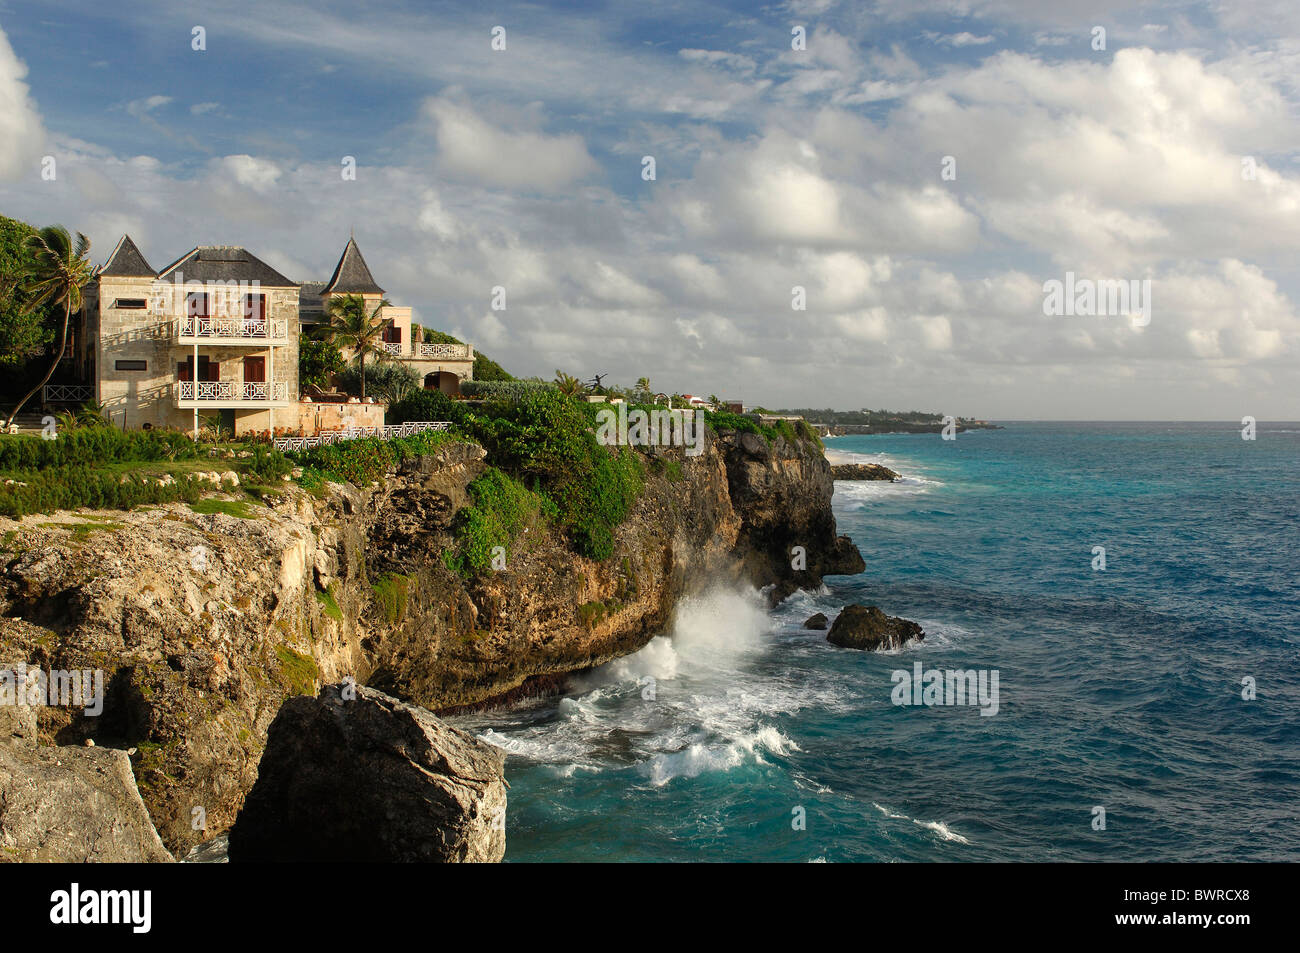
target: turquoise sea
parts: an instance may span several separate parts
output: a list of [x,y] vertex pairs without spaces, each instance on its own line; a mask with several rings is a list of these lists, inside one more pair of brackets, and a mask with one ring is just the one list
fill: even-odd
[[[834,504],[840,530],[859,544],[868,567],[861,576],[828,578],[823,592],[798,594],[769,614],[756,594],[715,589],[683,604],[671,629],[640,652],[584,676],[566,696],[452,720],[509,751],[508,861],[650,860],[811,861],[1227,861],[1300,859],[1300,424],[1261,423],[1252,442],[1232,423],[1006,423],[1006,430],[965,433],[948,442],[933,434],[832,438],[827,450],[901,471],[899,483],[837,483]],[[894,654],[838,649],[800,625],[814,611],[831,615],[854,601],[920,621],[928,637]],[[998,671],[998,712],[984,717],[976,706],[895,705],[893,672],[922,669]]]

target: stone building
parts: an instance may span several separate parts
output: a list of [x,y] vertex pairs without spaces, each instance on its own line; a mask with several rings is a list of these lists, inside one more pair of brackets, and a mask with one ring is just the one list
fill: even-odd
[[[460,382],[472,379],[474,351],[470,344],[424,343],[422,327],[412,325],[410,308],[389,305],[383,308],[379,315],[386,321],[382,345],[388,358],[403,362],[419,375],[423,386],[451,395],[458,395]],[[329,299],[346,295],[359,295],[366,301],[370,313],[384,300],[384,290],[377,284],[354,239],[350,238],[329,281],[302,283],[300,293],[300,315],[304,329],[325,322]]]
[[[325,320],[330,299],[351,294],[361,295],[373,310],[383,299],[384,290],[377,285],[354,239],[350,238],[329,281],[299,284],[287,278],[241,246],[198,246],[160,271],[153,269],[131,238],[125,234],[86,291],[80,322],[67,357],[70,373],[45,388],[45,403],[99,402],[116,427],[174,427],[195,432],[201,426],[218,425],[232,433],[311,430],[349,414],[322,414],[322,408],[301,400],[298,377],[299,335]],[[412,326],[410,307],[383,307],[385,357],[405,362],[418,373],[425,387],[457,395],[460,382],[472,378],[474,351],[469,345],[424,344],[422,327]]]

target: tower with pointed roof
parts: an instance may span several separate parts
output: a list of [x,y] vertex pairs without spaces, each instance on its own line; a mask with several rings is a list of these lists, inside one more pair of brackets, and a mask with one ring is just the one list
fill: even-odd
[[[459,383],[473,378],[473,348],[464,344],[424,343],[423,328],[413,324],[411,308],[387,305],[379,313],[385,324],[382,347],[386,358],[403,362],[420,377],[423,387],[454,395],[460,394]],[[327,321],[330,300],[349,295],[361,296],[370,310],[377,308],[384,299],[384,290],[376,281],[353,235],[350,235],[331,277],[324,283],[309,282],[302,285],[302,310],[299,319],[305,328]]]

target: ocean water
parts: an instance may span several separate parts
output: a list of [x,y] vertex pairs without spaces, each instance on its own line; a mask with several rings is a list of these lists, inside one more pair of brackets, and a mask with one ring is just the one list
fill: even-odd
[[[863,575],[829,578],[822,592],[798,594],[769,614],[755,594],[715,589],[683,604],[670,630],[638,653],[589,673],[566,696],[452,721],[508,751],[507,861],[1247,861],[1300,859],[1300,424],[1260,424],[1254,442],[1228,423],[1009,423],[1005,430],[962,434],[950,442],[931,434],[832,438],[827,449],[902,472],[900,483],[838,483],[833,501],[841,532],[853,536],[868,564]],[[837,648],[799,626],[814,611],[833,615],[853,601],[920,621],[928,637],[894,653],[867,653]],[[893,672],[922,669],[998,671],[998,708],[990,717],[971,705],[895,705]],[[1105,547],[1105,569],[1094,568],[1094,547]],[[1255,680],[1254,700],[1243,699],[1245,678]]]

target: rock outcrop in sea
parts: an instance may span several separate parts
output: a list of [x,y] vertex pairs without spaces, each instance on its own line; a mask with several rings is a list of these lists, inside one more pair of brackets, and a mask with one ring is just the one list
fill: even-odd
[[843,608],[832,625],[826,641],[841,647],[865,650],[895,649],[902,648],[908,641],[924,639],[924,633],[920,625],[914,621],[887,615],[879,607],[851,604]]
[[901,475],[897,472],[880,464],[838,464],[831,467],[833,479],[848,481],[891,481],[896,479]]
[[271,726],[256,782],[246,799],[228,839],[230,861],[498,862],[505,855],[505,752],[444,723],[431,713],[374,690],[344,683],[324,686],[316,698],[301,696],[287,699]]

